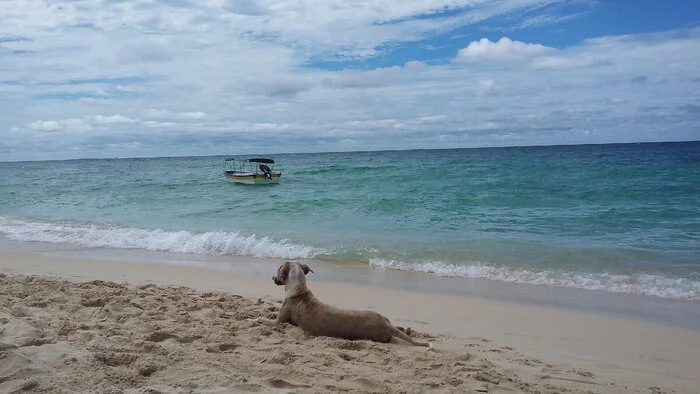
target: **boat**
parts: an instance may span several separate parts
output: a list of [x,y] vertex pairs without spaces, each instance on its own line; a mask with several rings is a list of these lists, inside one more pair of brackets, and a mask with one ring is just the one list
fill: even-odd
[[223,172],[224,176],[235,183],[248,184],[279,184],[282,173],[278,170],[274,170],[275,161],[273,159],[258,157],[245,159],[229,158],[224,160],[224,167]]

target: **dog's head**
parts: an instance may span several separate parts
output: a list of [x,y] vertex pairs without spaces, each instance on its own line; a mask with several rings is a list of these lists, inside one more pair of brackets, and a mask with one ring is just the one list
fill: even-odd
[[287,261],[278,268],[277,276],[272,277],[274,283],[279,286],[286,285],[288,281],[296,279],[298,282],[299,280],[298,275],[304,276],[310,272],[315,272],[306,265],[295,262]]

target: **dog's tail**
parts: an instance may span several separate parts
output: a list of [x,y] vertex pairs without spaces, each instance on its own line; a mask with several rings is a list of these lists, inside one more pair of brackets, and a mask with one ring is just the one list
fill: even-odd
[[412,338],[402,331],[392,325],[394,337],[398,338],[412,345],[417,346],[422,346],[426,347],[426,350],[429,351],[433,349],[433,344],[430,342],[425,342],[417,341]]

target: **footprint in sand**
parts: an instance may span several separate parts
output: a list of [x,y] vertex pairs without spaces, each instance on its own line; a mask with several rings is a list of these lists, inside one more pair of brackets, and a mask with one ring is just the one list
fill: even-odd
[[235,349],[239,347],[239,345],[231,343],[224,343],[226,344],[221,344],[207,347],[206,350],[207,353],[230,353],[234,351]]
[[298,387],[308,388],[312,386],[305,384],[292,383],[279,378],[271,378],[267,381],[270,386],[271,386],[275,388],[300,388]]

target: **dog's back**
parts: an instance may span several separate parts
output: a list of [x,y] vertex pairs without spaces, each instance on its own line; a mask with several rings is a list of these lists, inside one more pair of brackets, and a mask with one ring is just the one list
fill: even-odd
[[310,291],[298,297],[302,298],[297,305],[297,310],[292,311],[291,318],[294,324],[311,334],[321,336],[337,337],[351,340],[364,339],[380,342],[391,342],[393,333],[389,330],[390,324],[388,319],[378,313],[371,311],[350,310],[340,309],[321,302]]

